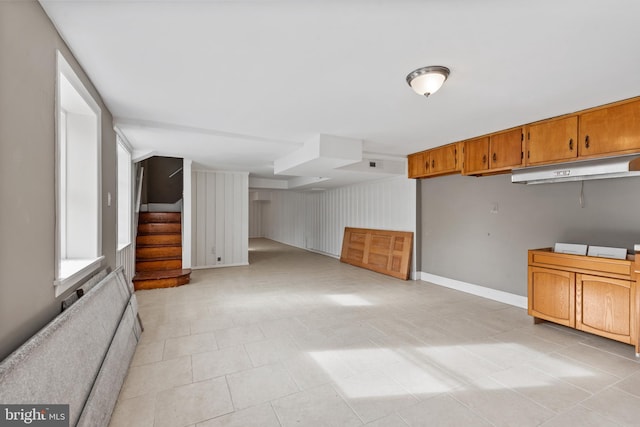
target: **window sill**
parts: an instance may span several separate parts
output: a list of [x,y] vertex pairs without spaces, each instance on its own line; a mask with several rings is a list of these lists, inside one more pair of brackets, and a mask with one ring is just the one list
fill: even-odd
[[99,269],[105,257],[101,256],[94,259],[71,259],[61,260],[59,275],[60,277],[54,281],[55,297],[59,296]]

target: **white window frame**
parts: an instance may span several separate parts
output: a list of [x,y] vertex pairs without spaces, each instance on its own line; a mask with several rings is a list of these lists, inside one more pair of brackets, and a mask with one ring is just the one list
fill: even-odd
[[[59,49],[56,53],[56,99],[55,103],[56,135],[55,185],[56,191],[55,270],[54,287],[55,297],[59,296],[88,277],[100,268],[104,257],[102,253],[102,195],[101,126],[101,108],[83,84]],[[67,114],[62,104],[61,75],[65,78],[90,109],[95,115],[96,145],[96,186],[95,197],[97,198],[95,207],[96,221],[95,252],[85,258],[79,259],[66,259],[66,240],[67,224],[65,224],[67,212],[66,198],[67,186],[66,174],[68,169],[66,164]]]

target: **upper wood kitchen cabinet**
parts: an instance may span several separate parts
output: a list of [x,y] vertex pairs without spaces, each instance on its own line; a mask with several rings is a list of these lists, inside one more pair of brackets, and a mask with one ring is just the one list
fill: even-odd
[[523,165],[523,151],[522,147],[523,135],[521,128],[517,128],[508,131],[470,140],[464,142],[464,161],[463,174],[468,175],[479,175],[503,172],[509,172],[514,167],[518,167]]
[[575,115],[555,120],[547,121],[527,126],[525,143],[526,149],[525,161],[527,165],[543,164],[575,160],[578,155],[578,116]]
[[470,140],[464,141],[464,156],[463,175],[480,175],[488,171],[489,167],[489,136],[478,138]]
[[430,168],[429,175],[443,175],[458,172],[461,170],[460,165],[460,161],[458,160],[459,152],[459,143],[455,143],[433,149],[429,151],[430,159]]
[[408,178],[421,178],[446,175],[460,172],[461,168],[461,143],[454,143],[429,150],[412,154],[408,156]]
[[430,168],[429,169],[430,158],[428,152],[418,152],[420,153],[415,153],[408,156],[408,178],[421,178],[427,176]]
[[580,141],[578,152],[581,157],[589,157],[606,155],[625,154],[640,151],[640,100],[622,103],[586,112],[580,115],[579,131]]

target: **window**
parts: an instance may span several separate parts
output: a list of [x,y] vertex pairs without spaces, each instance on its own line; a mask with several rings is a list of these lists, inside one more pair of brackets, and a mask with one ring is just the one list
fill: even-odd
[[132,214],[132,164],[131,153],[123,140],[118,136],[117,152],[118,180],[117,194],[118,202],[118,250],[123,249],[131,243]]
[[56,274],[54,285],[57,297],[99,268],[102,260],[101,223],[101,110],[59,51],[57,55],[56,103],[57,130],[56,135]]

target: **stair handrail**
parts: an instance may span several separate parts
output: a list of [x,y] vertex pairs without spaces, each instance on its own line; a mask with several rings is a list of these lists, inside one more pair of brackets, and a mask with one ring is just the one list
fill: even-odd
[[138,169],[136,179],[136,199],[134,204],[135,208],[134,223],[134,229],[136,232],[137,237],[137,231],[139,219],[139,215],[141,206],[141,202],[142,188],[144,172],[144,167],[138,164]]

